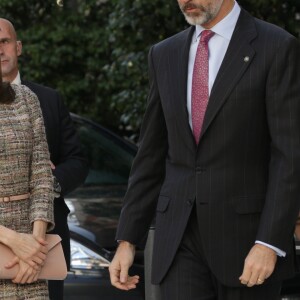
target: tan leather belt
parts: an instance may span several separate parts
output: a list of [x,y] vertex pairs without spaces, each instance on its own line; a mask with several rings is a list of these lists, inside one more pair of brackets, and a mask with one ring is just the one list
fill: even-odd
[[30,195],[31,194],[27,193],[25,194],[18,195],[12,196],[8,196],[0,197],[0,202],[5,202],[16,201],[28,199]]

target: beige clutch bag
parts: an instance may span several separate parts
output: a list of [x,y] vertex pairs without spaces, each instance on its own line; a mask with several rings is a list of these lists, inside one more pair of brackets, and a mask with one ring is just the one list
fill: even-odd
[[[39,275],[39,279],[56,280],[64,280],[67,275],[67,268],[63,251],[61,243],[61,239],[59,235],[53,234],[46,234],[46,239],[48,243],[48,253],[45,261],[41,271]],[[0,243],[0,279],[13,279],[16,275],[18,271],[19,266],[15,265],[14,267],[9,269],[5,268],[5,265],[15,257],[15,255],[9,247]]]

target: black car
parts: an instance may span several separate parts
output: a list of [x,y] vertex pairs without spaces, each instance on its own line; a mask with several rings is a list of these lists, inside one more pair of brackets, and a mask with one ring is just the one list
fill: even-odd
[[[144,299],[144,283],[139,284],[139,289],[127,292],[117,290],[110,285],[108,269],[108,265],[114,254],[116,248],[115,233],[128,178],[132,162],[136,152],[136,146],[120,138],[103,127],[84,118],[72,114],[72,118],[82,143],[83,150],[90,163],[90,171],[85,183],[65,199],[70,210],[69,219],[69,224],[71,239],[71,269],[65,282],[65,299],[88,299],[115,300],[122,299],[139,300]],[[139,251],[132,270],[140,275],[143,282],[143,254]]]
[[[107,129],[87,119],[72,114],[72,118],[80,137],[84,151],[90,163],[90,171],[84,185],[69,194],[66,200],[71,211],[69,217],[69,224],[71,236],[71,269],[65,282],[65,299],[76,300],[94,299],[109,300],[140,300],[145,299],[144,268],[144,255],[143,251],[137,251],[136,258],[131,273],[140,275],[141,279],[137,289],[127,292],[118,290],[110,285],[108,270],[108,265],[112,258],[117,245],[115,241],[115,234],[122,203],[122,199],[125,193],[129,174],[132,162],[137,150],[135,145],[122,139]],[[282,291],[282,299],[291,300],[300,299],[300,272],[296,277],[285,282]],[[151,246],[154,233],[154,228],[150,232],[150,237],[145,254],[147,284],[146,288],[147,300],[159,300],[158,291],[148,283],[149,273],[149,266],[151,262]],[[298,257],[300,257],[300,244],[297,240],[296,244]]]

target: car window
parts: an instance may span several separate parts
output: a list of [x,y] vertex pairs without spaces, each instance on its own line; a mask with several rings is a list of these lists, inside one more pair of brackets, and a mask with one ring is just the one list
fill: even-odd
[[91,185],[95,186],[102,185],[114,185],[127,184],[128,178],[135,152],[121,139],[107,131],[85,120],[77,120],[73,120],[81,141],[83,150],[90,163],[90,169],[89,174],[85,182],[85,185]]

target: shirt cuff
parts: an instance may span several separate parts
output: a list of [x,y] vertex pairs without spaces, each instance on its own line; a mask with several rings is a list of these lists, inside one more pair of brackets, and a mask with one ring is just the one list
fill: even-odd
[[283,251],[279,249],[278,248],[263,242],[256,240],[255,242],[256,244],[260,244],[268,247],[275,251],[278,256],[280,257],[284,257],[286,256],[286,252]]

